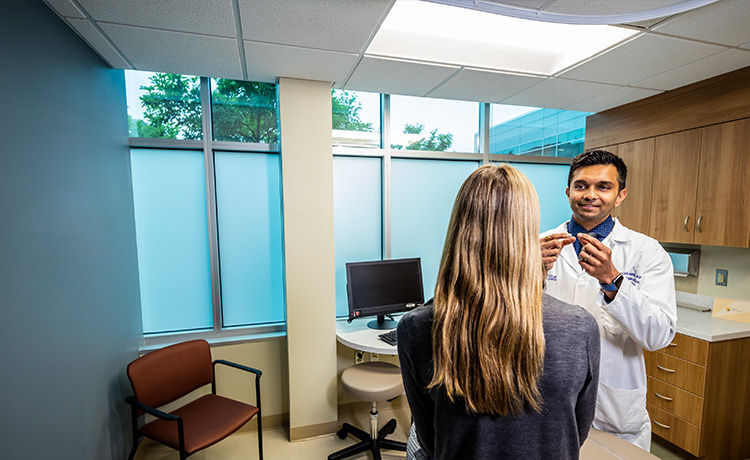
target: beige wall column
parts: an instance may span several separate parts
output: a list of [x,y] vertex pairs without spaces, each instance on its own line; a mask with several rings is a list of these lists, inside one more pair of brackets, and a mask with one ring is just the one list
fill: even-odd
[[335,431],[337,427],[337,372],[336,365],[334,244],[331,88],[331,83],[284,78],[280,78],[279,85],[284,221],[289,381],[289,409],[290,437],[292,441]]

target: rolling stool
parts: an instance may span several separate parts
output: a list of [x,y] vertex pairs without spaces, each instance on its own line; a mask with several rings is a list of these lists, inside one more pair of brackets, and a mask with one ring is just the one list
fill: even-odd
[[389,449],[406,451],[406,443],[384,438],[396,430],[396,419],[391,419],[378,431],[378,413],[376,405],[377,401],[392,400],[403,392],[403,385],[399,367],[390,363],[380,362],[367,362],[355,365],[344,370],[341,376],[342,385],[346,392],[360,400],[373,402],[370,414],[370,434],[347,423],[343,423],[337,434],[341,439],[345,439],[349,433],[361,441],[356,444],[345,448],[329,455],[328,460],[339,460],[368,450],[372,451],[375,460],[381,460],[380,449]]

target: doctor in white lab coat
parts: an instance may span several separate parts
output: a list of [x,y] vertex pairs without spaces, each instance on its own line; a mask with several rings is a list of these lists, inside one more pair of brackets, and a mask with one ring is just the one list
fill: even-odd
[[566,190],[573,215],[571,220],[542,235],[541,245],[544,265],[547,272],[545,292],[566,302],[582,306],[592,314],[599,324],[601,340],[601,361],[594,427],[614,434],[648,451],[650,447],[651,427],[646,408],[646,377],[642,349],[656,350],[667,346],[674,337],[676,325],[676,312],[673,270],[670,258],[656,240],[625,227],[609,214],[628,196],[625,184],[627,170],[623,161],[609,152],[593,151],[581,154],[573,160]]

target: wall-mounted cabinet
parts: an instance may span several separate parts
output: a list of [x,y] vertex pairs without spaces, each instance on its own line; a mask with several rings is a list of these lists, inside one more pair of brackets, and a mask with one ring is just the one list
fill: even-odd
[[750,247],[750,118],[616,145],[607,148],[623,158],[628,166],[628,197],[613,213],[628,227],[649,235],[662,242],[741,247]]
[[615,210],[613,214],[627,227],[642,233],[648,234],[650,230],[650,214],[652,194],[654,147],[655,143],[653,138],[620,144],[607,149],[623,158],[628,168],[628,173],[626,183],[626,188],[628,192],[627,198]]

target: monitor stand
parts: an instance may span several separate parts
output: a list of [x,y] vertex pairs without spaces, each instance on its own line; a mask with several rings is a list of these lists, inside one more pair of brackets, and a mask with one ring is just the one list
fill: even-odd
[[377,319],[367,323],[367,327],[378,330],[382,330],[395,329],[397,326],[398,322],[394,320],[386,320],[384,315],[380,314],[382,315],[377,315]]

